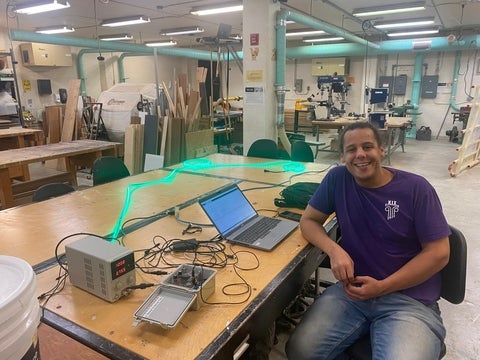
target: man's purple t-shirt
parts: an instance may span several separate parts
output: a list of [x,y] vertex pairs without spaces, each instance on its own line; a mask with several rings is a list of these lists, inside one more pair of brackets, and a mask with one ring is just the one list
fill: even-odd
[[[392,181],[382,187],[370,189],[359,186],[345,166],[339,166],[330,170],[311,199],[309,205],[326,214],[336,213],[342,236],[341,245],[353,259],[355,276],[370,276],[380,281],[396,271],[421,251],[421,244],[447,237],[450,233],[448,224],[443,214],[440,201],[433,187],[422,176],[391,168],[387,169],[393,173]],[[437,301],[440,295],[441,280],[439,272],[425,282],[401,292],[427,304]]]

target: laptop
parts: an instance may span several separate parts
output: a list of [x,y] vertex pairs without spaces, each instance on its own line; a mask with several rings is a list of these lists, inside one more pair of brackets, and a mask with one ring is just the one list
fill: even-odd
[[199,200],[200,205],[223,238],[233,243],[268,251],[271,250],[283,240],[298,226],[297,222],[284,219],[274,218],[258,215],[253,207],[243,193],[236,184],[221,188],[215,192],[204,197]]

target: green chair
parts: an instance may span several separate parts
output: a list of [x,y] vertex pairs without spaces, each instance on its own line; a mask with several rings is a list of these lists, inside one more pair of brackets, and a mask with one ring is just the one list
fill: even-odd
[[125,165],[123,161],[119,158],[111,156],[105,156],[99,158],[95,160],[92,167],[92,171],[93,185],[99,185],[130,176],[129,170]]
[[314,162],[314,155],[310,145],[303,141],[297,140],[298,141],[294,141],[291,147],[291,160],[293,161],[306,162]]
[[63,195],[75,191],[75,190],[71,185],[64,183],[50,183],[41,186],[35,190],[32,196],[32,202],[38,202]]
[[247,153],[247,157],[256,157],[265,158],[278,159],[278,147],[275,141],[268,139],[258,139],[253,142],[250,147]]

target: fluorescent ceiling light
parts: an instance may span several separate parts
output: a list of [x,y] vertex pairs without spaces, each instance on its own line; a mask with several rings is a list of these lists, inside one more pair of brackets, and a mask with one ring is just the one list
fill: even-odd
[[374,27],[380,29],[387,29],[403,27],[412,27],[419,26],[430,25],[434,24],[434,17],[423,17],[425,18],[410,19],[406,19],[387,22],[389,21],[377,21],[374,23]]
[[322,37],[324,38],[306,39],[301,40],[304,42],[311,42],[309,43],[318,42],[325,42],[340,41],[345,39],[342,37]]
[[439,32],[439,31],[438,27],[437,29],[417,30],[416,30],[401,32],[387,33],[387,36],[392,37],[414,36],[417,35],[426,35],[435,34]]
[[325,34],[325,31],[321,30],[315,30],[311,31],[296,31],[288,32],[286,33],[286,37],[299,37],[303,36]]
[[104,35],[100,35],[99,38],[100,40],[107,41],[114,41],[129,40],[133,39],[133,36],[130,34],[126,34],[126,33],[124,34],[120,34]]
[[146,46],[153,47],[173,46],[177,44],[177,42],[175,41],[158,41],[156,42],[149,42],[145,43]]
[[169,36],[182,35],[194,34],[198,33],[202,33],[206,30],[202,29],[204,28],[194,27],[185,28],[180,28],[165,30],[161,32],[161,35]]
[[200,16],[216,14],[227,13],[232,12],[243,11],[243,5],[239,4],[233,5],[223,4],[225,5],[219,5],[218,7],[214,8],[211,7],[207,8],[195,8],[190,11],[191,14]]
[[125,26],[137,24],[148,23],[150,22],[150,18],[143,16],[135,16],[133,17],[129,17],[113,19],[103,21],[101,25],[104,26],[112,27]]
[[63,9],[71,7],[70,6],[69,2],[65,0],[46,0],[42,1],[38,1],[30,3],[18,5],[15,10],[16,13],[25,14],[29,15],[56,10]]
[[36,30],[37,33],[48,34],[53,34],[66,33],[73,32],[76,30],[72,27],[64,26],[56,26],[58,27],[41,28]]
[[362,8],[354,9],[352,13],[354,16],[363,17],[378,15],[392,14],[406,12],[425,10],[425,2],[413,2],[409,3],[403,3],[392,5],[388,5]]

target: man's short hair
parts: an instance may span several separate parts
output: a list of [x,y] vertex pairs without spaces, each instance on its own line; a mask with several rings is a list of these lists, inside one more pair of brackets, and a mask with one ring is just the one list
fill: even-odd
[[380,134],[377,127],[366,121],[357,121],[346,126],[341,132],[339,138],[339,150],[342,155],[344,152],[344,137],[346,132],[358,129],[370,129],[373,133],[378,146],[382,146],[382,142]]

